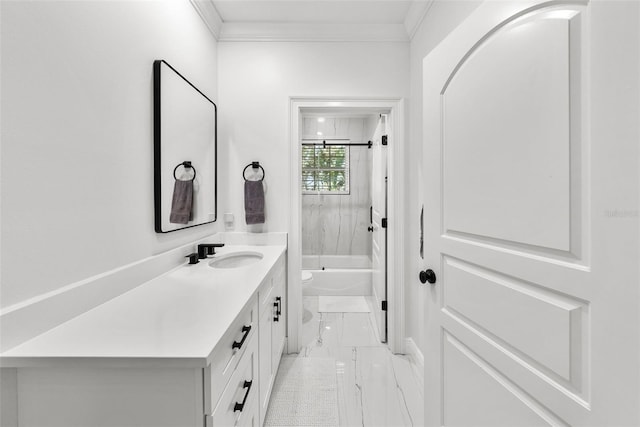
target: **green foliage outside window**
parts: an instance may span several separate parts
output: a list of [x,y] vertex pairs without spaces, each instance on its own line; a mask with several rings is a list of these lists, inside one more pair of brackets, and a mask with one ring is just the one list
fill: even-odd
[[302,145],[302,191],[308,193],[325,193],[342,194],[349,193],[349,151],[348,146],[343,145],[329,146],[324,147],[321,145]]

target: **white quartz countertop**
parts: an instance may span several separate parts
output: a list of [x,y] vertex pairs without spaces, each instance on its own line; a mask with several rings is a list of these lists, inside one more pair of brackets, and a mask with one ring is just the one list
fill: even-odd
[[[209,363],[213,350],[234,320],[252,299],[261,283],[287,248],[283,245],[258,246],[240,245],[230,245],[217,249],[217,254],[194,265],[185,265],[170,271],[78,316],[0,355],[0,367],[53,366],[108,366],[112,367],[143,366],[205,367]],[[227,254],[247,251],[261,253],[264,258],[250,265],[236,268],[213,268],[208,265],[211,260]]]

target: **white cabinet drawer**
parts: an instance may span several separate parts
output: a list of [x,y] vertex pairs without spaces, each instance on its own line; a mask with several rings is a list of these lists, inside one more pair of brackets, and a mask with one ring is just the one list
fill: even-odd
[[248,346],[241,359],[219,401],[212,415],[213,427],[230,426],[251,425],[255,416],[258,392],[258,340],[254,334],[248,342]]
[[211,394],[206,399],[207,409],[214,408],[227,384],[254,335],[258,334],[258,316],[256,299],[254,295],[249,304],[237,318],[225,334],[216,348],[210,365],[209,372],[206,378],[205,391]]

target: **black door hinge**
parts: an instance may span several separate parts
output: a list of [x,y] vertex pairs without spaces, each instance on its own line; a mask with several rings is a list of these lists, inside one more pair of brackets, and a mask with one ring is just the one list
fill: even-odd
[[381,142],[383,146],[387,146],[388,144],[388,136],[386,135],[382,135],[382,142]]
[[385,300],[386,301],[381,301],[381,310],[383,311],[387,311],[387,301]]
[[387,228],[387,218],[382,218],[381,223],[382,228]]

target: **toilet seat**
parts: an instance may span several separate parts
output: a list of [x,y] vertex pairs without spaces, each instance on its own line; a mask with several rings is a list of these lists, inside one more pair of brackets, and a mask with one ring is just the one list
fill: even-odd
[[301,273],[301,279],[303,284],[305,284],[309,283],[313,280],[313,276],[310,271],[306,270],[302,270]]

